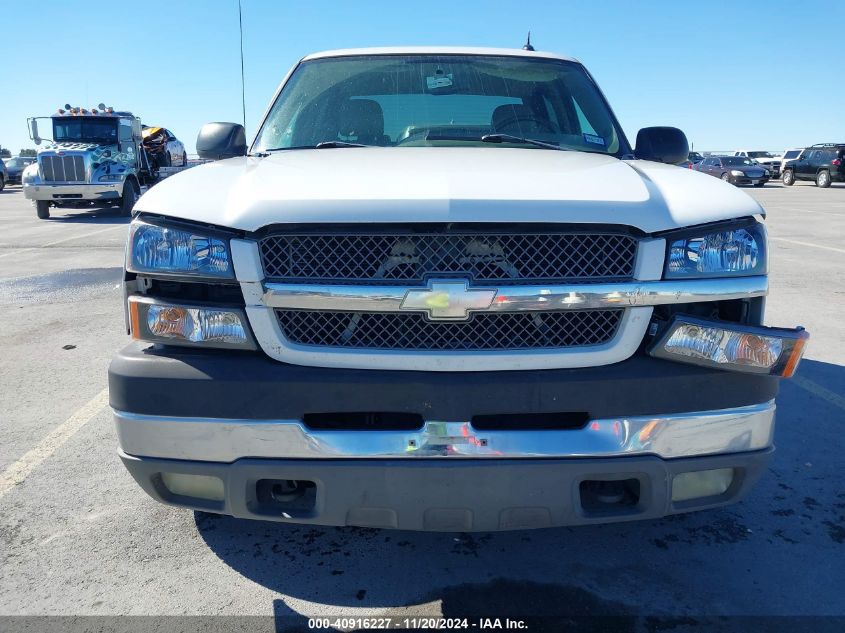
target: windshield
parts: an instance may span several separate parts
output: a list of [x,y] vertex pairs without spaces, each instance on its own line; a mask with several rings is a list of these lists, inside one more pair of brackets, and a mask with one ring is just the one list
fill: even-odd
[[785,153],[784,156],[785,159],[789,159],[797,157],[801,152],[801,150],[790,150]]
[[762,151],[749,151],[748,156],[752,158],[773,158],[776,156],[770,152]]
[[378,55],[318,59],[301,63],[286,83],[257,136],[253,151],[315,147],[318,143],[343,142],[377,146],[453,146],[482,145],[481,136],[488,134],[504,134],[543,141],[568,149],[599,152],[620,155],[631,151],[598,89],[579,64],[566,61],[499,56],[453,55]]
[[26,164],[22,159],[18,158],[13,158],[7,159],[5,161],[6,166],[10,168],[17,168],[22,167]]
[[53,118],[53,140],[57,142],[83,142],[106,143],[117,143],[117,118],[71,117]]
[[724,165],[735,166],[750,166],[759,164],[755,160],[751,158],[739,157],[725,157],[721,159]]

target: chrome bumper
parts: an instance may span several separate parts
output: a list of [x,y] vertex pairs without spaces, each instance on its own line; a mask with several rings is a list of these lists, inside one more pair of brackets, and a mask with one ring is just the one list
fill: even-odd
[[118,198],[122,195],[124,182],[93,184],[82,183],[74,184],[23,184],[25,198],[31,200],[38,200],[61,201],[63,196],[75,196],[69,200],[78,199],[94,200]]
[[121,451],[132,456],[228,463],[243,458],[305,459],[410,458],[461,459],[607,457],[642,455],[655,455],[666,459],[753,451],[769,448],[773,440],[775,404],[771,401],[756,405],[711,411],[655,416],[592,420],[578,430],[480,431],[465,422],[427,422],[422,430],[412,431],[315,431],[294,420],[250,420],[153,416],[114,411]]
[[[472,312],[507,312],[596,309],[603,308],[669,305],[759,297],[768,294],[768,278],[764,275],[746,277],[625,282],[596,284],[511,286],[487,289],[491,296],[482,310],[472,308]],[[388,312],[392,313],[423,308],[407,307],[411,293],[429,291],[403,286],[375,286],[288,284],[264,283],[261,304],[268,307],[289,309]]]

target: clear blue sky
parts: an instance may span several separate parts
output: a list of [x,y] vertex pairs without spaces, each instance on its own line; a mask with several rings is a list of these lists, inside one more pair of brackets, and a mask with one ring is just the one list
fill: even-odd
[[[252,135],[270,98],[289,67],[306,53],[335,48],[398,45],[451,45],[521,47],[529,28],[536,48],[579,57],[596,77],[633,144],[638,128],[650,125],[676,125],[684,130],[696,149],[781,149],[820,142],[845,141],[845,71],[842,54],[845,2],[806,3],[799,0],[634,2],[610,0],[506,1],[320,1],[242,0],[244,13],[247,119],[248,135]],[[99,101],[139,114],[145,123],[170,127],[193,152],[197,131],[205,121],[242,119],[238,45],[237,0],[42,0],[38,2],[0,0],[4,69],[0,84],[0,145],[16,150],[32,146],[26,131],[26,116],[51,114],[61,103],[96,105]]]

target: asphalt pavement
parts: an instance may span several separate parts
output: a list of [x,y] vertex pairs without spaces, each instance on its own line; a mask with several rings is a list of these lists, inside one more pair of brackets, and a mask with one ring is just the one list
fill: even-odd
[[119,286],[127,221],[114,211],[55,212],[42,222],[16,186],[0,194],[0,615],[264,615],[290,622],[316,615],[435,614],[453,617],[491,614],[502,605],[525,614],[605,614],[664,617],[682,628],[704,615],[845,615],[845,456],[842,445],[845,411],[845,187],[841,184],[825,190],[803,184],[788,188],[776,183],[747,191],[767,208],[771,250],[771,290],[766,316],[767,325],[805,326],[813,337],[796,379],[781,384],[774,464],[747,500],[729,508],[655,520],[612,525],[487,534],[449,534],[315,527],[244,521],[164,507],[148,498],[125,471],[116,454],[117,441],[107,403],[106,372],[111,355],[126,343]]

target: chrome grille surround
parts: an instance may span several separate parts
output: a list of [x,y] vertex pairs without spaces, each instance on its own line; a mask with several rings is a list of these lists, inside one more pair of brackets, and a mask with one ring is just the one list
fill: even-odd
[[53,155],[42,155],[39,159],[44,182],[86,182],[86,177],[85,160],[83,155],[79,154]]
[[513,232],[464,231],[458,232],[416,232],[405,230],[400,232],[322,233],[274,233],[258,240],[263,269],[267,279],[291,282],[332,284],[361,283],[375,285],[402,282],[409,285],[424,285],[429,277],[446,276],[465,276],[473,285],[486,285],[579,282],[584,283],[627,280],[633,278],[638,242],[638,238],[623,232],[530,232],[522,230]]
[[[244,296],[245,311],[257,343],[271,359],[301,366],[354,369],[451,372],[510,371],[595,367],[620,362],[637,353],[647,332],[654,306],[694,303],[766,296],[768,284],[765,276],[673,281],[661,280],[667,242],[661,237],[644,237],[638,240],[635,268],[631,279],[626,281],[580,279],[562,283],[539,283],[534,285],[505,281],[494,284],[469,283],[466,275],[434,276],[422,284],[418,282],[308,283],[301,279],[281,280],[268,279],[263,266],[259,237],[230,239],[234,268]],[[300,344],[285,335],[276,311],[409,314],[425,314],[401,305],[409,292],[436,280],[467,281],[470,289],[485,286],[497,292],[493,301],[487,309],[468,307],[468,312],[485,314],[520,313],[580,312],[588,310],[620,310],[622,314],[614,337],[601,344],[556,348],[472,350],[468,349],[389,349]],[[434,325],[463,324],[467,321],[441,321]],[[290,227],[290,233],[302,231],[301,226]],[[557,231],[572,230],[571,226],[560,226]],[[505,228],[519,229],[527,225],[511,225]],[[361,229],[373,233],[371,224]],[[493,230],[501,232],[503,225],[497,225]]]
[[421,313],[388,313],[291,310],[276,309],[275,314],[282,332],[288,340],[295,344],[326,347],[392,350],[456,350],[465,351],[559,349],[600,345],[611,341],[616,335],[624,310],[619,309],[507,313],[472,313],[467,321],[453,322],[433,322]]

